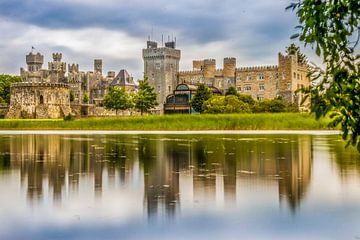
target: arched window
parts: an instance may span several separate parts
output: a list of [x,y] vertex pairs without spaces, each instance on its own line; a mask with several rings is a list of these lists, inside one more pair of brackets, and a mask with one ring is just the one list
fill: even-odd
[[40,95],[40,104],[44,104],[44,99],[43,95]]

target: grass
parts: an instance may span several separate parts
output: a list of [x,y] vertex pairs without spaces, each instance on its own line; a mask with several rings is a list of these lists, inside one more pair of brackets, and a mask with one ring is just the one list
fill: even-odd
[[317,122],[313,115],[302,113],[265,113],[263,114],[225,114],[217,115],[213,114],[195,115],[171,115],[149,116],[96,118],[86,118],[69,121],[65,121],[61,119],[52,120],[6,119],[0,119],[0,129],[5,130],[32,130],[36,129],[47,130],[82,130],[325,130],[332,129],[328,127],[329,119],[323,119]]

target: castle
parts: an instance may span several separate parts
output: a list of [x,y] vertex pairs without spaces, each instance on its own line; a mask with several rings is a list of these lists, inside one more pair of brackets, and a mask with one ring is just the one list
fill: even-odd
[[181,51],[175,48],[175,42],[171,42],[165,43],[165,47],[158,47],[156,42],[148,41],[146,49],[143,49],[144,71],[151,83],[158,93],[158,100],[160,105],[157,111],[163,113],[190,113],[191,109],[189,102],[196,91],[197,85],[202,83],[212,88],[217,88],[223,95],[230,86],[235,87],[240,93],[250,95],[255,99],[259,100],[270,99],[280,97],[292,103],[296,103],[300,108],[300,110],[305,110],[306,106],[301,106],[302,94],[297,92],[298,89],[310,86],[307,64],[301,63],[296,54],[291,54],[285,55],[278,53],[278,65],[274,66],[237,67],[236,58],[225,58],[223,62],[223,69],[216,69],[216,59],[193,60],[193,69],[190,71],[179,71],[179,64]]
[[126,70],[121,70],[116,76],[114,71],[109,71],[105,77],[102,73],[102,59],[94,59],[94,71],[83,72],[79,70],[79,64],[69,64],[67,73],[66,63],[62,61],[62,53],[53,53],[53,61],[48,63],[48,69],[43,69],[44,56],[39,53],[30,52],[26,57],[27,69],[20,68],[20,72],[22,81],[11,86],[11,98],[7,118],[60,118],[68,115],[71,113],[78,115],[100,116],[115,115],[112,111],[105,110],[102,106],[102,101],[110,86],[118,86],[123,87],[129,91],[135,91],[135,85],[133,79]]
[[[241,93],[249,95],[258,100],[271,99],[280,97],[299,106],[301,111],[307,108],[301,105],[303,95],[296,91],[301,88],[310,86],[310,82],[307,65],[299,61],[296,53],[285,55],[278,53],[278,65],[274,66],[242,67],[237,68],[236,58],[224,58],[222,69],[217,69],[215,59],[194,60],[192,71],[179,71],[179,64],[182,52],[176,48],[176,41],[165,42],[165,46],[159,47],[157,42],[148,40],[146,48],[142,50],[144,65],[144,73],[149,79],[150,84],[155,88],[159,105],[153,112],[157,114],[168,113],[194,113],[189,103],[195,93],[199,84],[205,84],[210,87],[214,94],[224,94],[230,86],[234,87]],[[20,68],[22,82],[11,85],[11,100],[6,118],[61,118],[71,113],[81,116],[106,116],[115,115],[114,111],[110,111],[103,108],[103,100],[110,86],[119,86],[130,92],[136,90],[136,86],[131,76],[126,70],[122,70],[116,75],[114,71],[110,71],[103,77],[102,59],[94,59],[94,70],[86,72],[80,71],[78,64],[67,64],[62,61],[62,53],[54,53],[52,61],[48,63],[48,69],[43,69],[44,56],[39,53],[30,52],[26,57],[27,69]]]

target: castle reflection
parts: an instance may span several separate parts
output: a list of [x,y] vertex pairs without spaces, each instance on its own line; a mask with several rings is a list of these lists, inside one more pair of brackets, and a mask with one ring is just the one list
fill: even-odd
[[28,202],[33,204],[51,196],[54,204],[61,204],[63,198],[70,198],[78,193],[80,185],[86,185],[87,190],[93,193],[95,198],[100,198],[104,192],[130,185],[132,177],[137,171],[141,176],[144,192],[144,208],[148,217],[154,219],[170,219],[184,208],[200,205],[209,207],[222,205],[227,208],[232,208],[239,204],[239,195],[245,186],[250,192],[254,189],[265,189],[269,186],[276,188],[279,204],[285,203],[292,211],[296,211],[309,186],[312,169],[312,137],[307,135],[273,136],[234,136],[230,135],[170,136],[151,135],[147,136],[131,135],[67,136],[63,135],[14,135],[6,139],[1,137],[1,169],[19,170],[21,186],[26,189]]

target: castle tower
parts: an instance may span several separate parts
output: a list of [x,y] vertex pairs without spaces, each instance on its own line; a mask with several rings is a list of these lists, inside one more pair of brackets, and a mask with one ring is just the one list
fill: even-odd
[[52,54],[53,58],[53,61],[48,63],[48,67],[50,75],[50,81],[53,83],[57,83],[64,82],[66,70],[66,63],[62,62],[61,63],[62,55],[61,53],[54,53]]
[[30,52],[27,56],[26,54],[26,62],[28,67],[28,71],[31,72],[36,72],[41,70],[44,60],[44,56],[39,53],[33,54],[35,53]]
[[204,61],[202,60],[194,60],[193,63],[193,71],[202,71],[204,66]]
[[224,58],[223,69],[223,78],[224,76],[223,83],[223,88],[224,94],[230,86],[235,87],[236,83],[235,82],[236,62],[236,58]]
[[224,63],[223,74],[225,78],[233,78],[235,77],[236,65],[236,58],[224,58]]
[[95,59],[94,62],[94,70],[95,74],[97,72],[101,74],[102,74],[102,60],[100,59]]
[[181,55],[181,51],[176,48],[176,42],[169,42],[165,43],[165,47],[158,47],[156,42],[148,41],[147,44],[147,48],[143,50],[144,70],[144,74],[148,77],[150,84],[154,87],[157,94],[157,100],[159,103],[159,107],[155,110],[159,113],[163,113],[163,105],[166,100],[166,96],[172,93],[178,83],[177,82],[177,74],[179,70],[179,63]]
[[205,59],[203,68],[204,74],[205,79],[211,79],[215,77],[216,67],[216,60],[214,59]]

